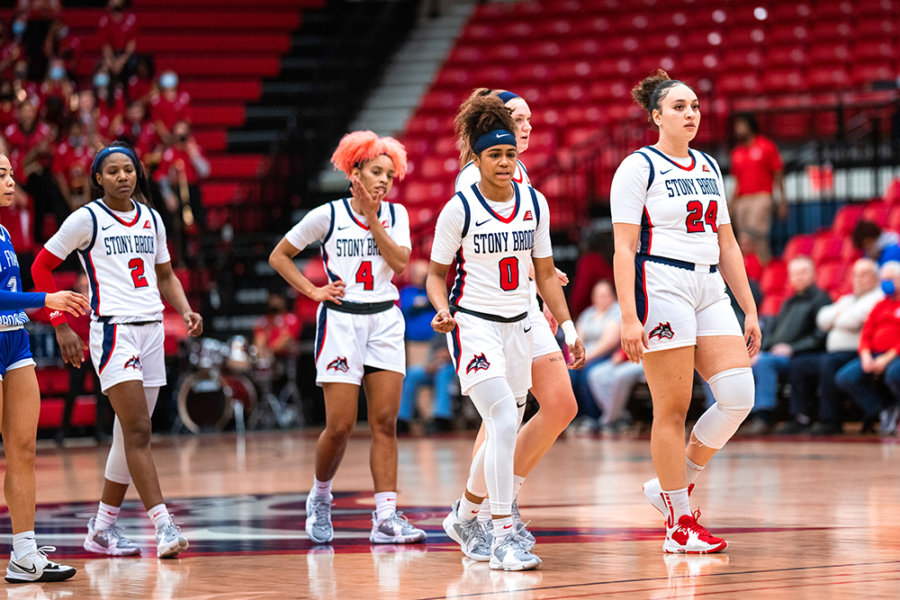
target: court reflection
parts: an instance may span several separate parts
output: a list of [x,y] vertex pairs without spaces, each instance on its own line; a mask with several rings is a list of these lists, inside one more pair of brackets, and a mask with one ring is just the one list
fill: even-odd
[[[513,594],[517,600],[529,600],[535,597],[532,591],[542,583],[543,573],[539,570],[512,572],[490,569],[489,562],[477,562],[463,556],[461,560],[462,564],[461,574],[447,585],[446,592],[447,597],[463,597],[482,594]],[[455,561],[450,562],[455,565]]]
[[675,598],[688,600],[694,598],[696,589],[701,577],[719,571],[729,563],[729,555],[718,553],[716,554],[664,554],[663,556],[668,576],[668,589],[650,597],[655,598]]

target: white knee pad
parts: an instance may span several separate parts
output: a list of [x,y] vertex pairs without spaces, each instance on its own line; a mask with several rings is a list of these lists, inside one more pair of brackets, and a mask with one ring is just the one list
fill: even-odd
[[[124,448],[124,440],[120,422],[117,415],[114,421],[112,442],[106,465],[105,478],[115,483],[126,485],[130,484],[131,480],[130,473],[127,464],[126,456]],[[148,408],[148,413],[152,416],[158,397],[160,387],[144,387],[145,400]]]
[[693,432],[697,439],[705,446],[716,449],[722,448],[733,435],[754,406],[754,381],[751,369],[744,367],[725,370],[715,374],[707,381],[717,401],[706,410],[694,426]]

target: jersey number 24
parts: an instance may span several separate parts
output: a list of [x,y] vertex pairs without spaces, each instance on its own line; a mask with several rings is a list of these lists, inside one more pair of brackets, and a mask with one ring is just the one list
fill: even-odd
[[717,201],[711,199],[704,216],[703,203],[697,200],[692,200],[687,203],[687,208],[688,214],[686,220],[686,228],[688,233],[702,233],[706,231],[705,225],[709,225],[713,233],[717,233]]

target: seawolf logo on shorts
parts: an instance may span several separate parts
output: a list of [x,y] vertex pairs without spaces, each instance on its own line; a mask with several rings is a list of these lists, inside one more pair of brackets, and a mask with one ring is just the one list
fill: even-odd
[[326,370],[333,370],[347,373],[349,370],[348,363],[346,357],[338,356],[327,365]]
[[487,370],[490,366],[490,364],[486,358],[484,352],[479,355],[475,355],[472,359],[468,364],[466,368],[466,373],[476,372],[479,370]]
[[137,370],[142,371],[142,365],[139,356],[134,355],[126,361],[123,368],[125,369],[130,368]]
[[663,323],[661,322],[649,333],[648,338],[653,339],[651,338],[656,337],[661,340],[664,339],[671,339],[674,337],[674,333],[671,327],[669,322]]

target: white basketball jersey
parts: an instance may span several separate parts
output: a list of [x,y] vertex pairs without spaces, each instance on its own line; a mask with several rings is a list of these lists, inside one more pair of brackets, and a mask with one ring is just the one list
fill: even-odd
[[159,216],[154,209],[134,201],[136,209],[130,221],[125,220],[100,201],[96,200],[76,210],[44,247],[53,254],[63,258],[75,248],[89,281],[89,294],[93,319],[102,319],[117,323],[162,319],[163,305],[157,283],[156,266],[169,261],[165,232]]
[[[300,250],[316,241],[321,242],[321,252],[326,271],[331,281],[342,280],[345,284],[343,300],[361,303],[376,302],[399,299],[399,293],[392,281],[394,272],[381,256],[378,246],[364,218],[353,213],[349,198],[343,198],[318,207],[309,213],[285,235],[285,239]],[[381,223],[394,242],[403,247],[411,248],[408,216],[405,208],[401,205],[382,201],[378,215]]]
[[711,157],[697,150],[689,150],[690,161],[670,157],[648,145],[625,158],[617,170],[613,179],[610,197],[612,222],[641,225],[639,253],[710,265],[719,263],[719,251],[717,231],[719,225],[730,223],[726,202],[725,189],[718,165]]
[[451,264],[455,258],[457,265],[456,279],[449,301],[463,308],[504,317],[511,317],[528,311],[531,299],[528,282],[529,268],[532,256],[539,258],[552,256],[546,198],[534,189],[514,182],[514,205],[506,217],[497,212],[510,203],[492,203],[485,199],[475,184],[459,192],[447,203],[438,219],[431,259],[439,264]]
[[[467,189],[473,184],[478,183],[482,177],[479,170],[471,160],[461,170],[458,174],[455,183],[455,192]],[[513,175],[513,181],[529,186],[532,185],[526,169],[521,160],[518,160],[516,170]]]

